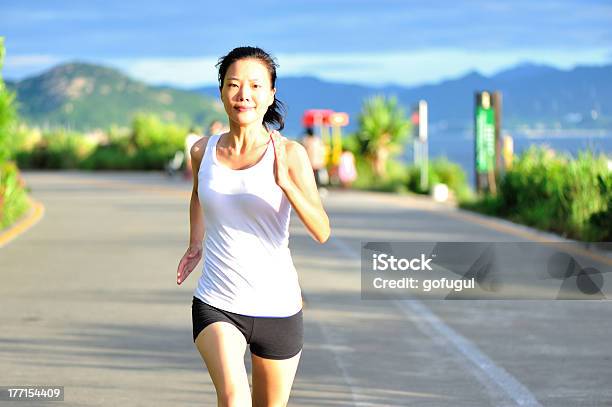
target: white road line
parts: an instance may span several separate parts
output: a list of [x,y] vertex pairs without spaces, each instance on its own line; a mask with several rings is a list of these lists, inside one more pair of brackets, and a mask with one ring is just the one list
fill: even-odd
[[[358,407],[379,406],[366,401],[361,401],[358,399],[368,399],[365,395],[361,394],[359,388],[355,385],[353,380],[346,365],[343,361],[341,356],[334,346],[338,341],[334,339],[332,335],[324,324],[317,321],[318,326],[325,339],[326,343],[331,345],[330,350],[332,353],[336,364],[342,373],[343,379],[350,391],[352,400],[353,401],[352,405]],[[345,243],[336,239],[334,242],[334,246],[345,245]],[[350,247],[346,246],[342,250],[346,254]],[[351,251],[349,257],[353,256]]]
[[318,325],[325,339],[326,343],[332,345],[330,349],[334,357],[336,364],[340,369],[342,373],[343,378],[345,382],[348,386],[350,390],[354,406],[359,406],[364,405],[357,402],[357,388],[353,385],[353,381],[348,373],[348,370],[337,351],[334,349],[333,344],[334,342],[331,337],[330,334],[323,324],[317,321],[317,325]]
[[[501,395],[497,394],[500,390],[518,406],[538,407],[542,406],[528,388],[521,383],[503,368],[497,365],[473,343],[455,331],[434,314],[421,300],[407,300],[401,301],[395,300],[394,302],[397,307],[415,322],[416,326],[426,335],[437,343],[444,345],[448,349],[452,348],[461,356],[460,360],[464,361],[464,368],[474,375],[477,380],[482,383],[493,398],[499,400]],[[328,241],[348,257],[361,259],[361,253],[342,240],[332,237]]]
[[[354,406],[362,406],[371,405],[371,404],[358,401],[358,398],[362,398],[357,387],[355,386],[346,366],[338,352],[333,347],[335,341],[325,326],[321,323],[317,322],[318,325],[327,343],[332,345],[332,351],[336,364],[340,368],[344,380],[347,386],[349,387]],[[343,242],[336,239],[332,242],[336,246],[346,244]],[[347,246],[342,249],[340,249],[346,253],[351,248]]]
[[519,406],[541,407],[541,405],[526,386],[522,384],[503,368],[497,365],[474,344],[448,326],[419,300],[393,301],[406,314],[414,320],[418,319],[420,323],[428,326],[424,327],[417,323],[417,327],[432,338],[436,337],[443,338],[445,344],[449,344],[464,357],[464,367],[474,375],[489,391],[493,397],[498,397],[495,393],[495,387],[501,390]]

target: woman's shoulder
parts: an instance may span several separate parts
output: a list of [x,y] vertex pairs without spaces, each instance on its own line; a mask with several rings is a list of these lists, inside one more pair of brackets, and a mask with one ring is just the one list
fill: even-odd
[[191,157],[193,157],[200,161],[204,155],[206,149],[209,141],[212,138],[217,136],[215,135],[211,136],[204,136],[197,141],[195,142],[190,151]]
[[299,154],[306,154],[306,150],[305,146],[301,143],[299,141],[283,137],[283,144],[286,150],[287,154],[292,154],[290,155]]
[[280,146],[284,148],[287,152],[294,151],[297,147],[305,150],[303,144],[296,140],[290,139],[281,134],[278,130],[272,130],[271,134],[275,141]]
[[282,146],[283,146],[290,165],[310,166],[310,160],[305,146],[298,141],[284,137],[282,137]]

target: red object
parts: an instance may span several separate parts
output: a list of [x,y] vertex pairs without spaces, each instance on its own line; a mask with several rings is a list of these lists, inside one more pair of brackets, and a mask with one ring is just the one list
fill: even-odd
[[418,111],[414,111],[412,114],[411,120],[414,125],[418,125],[419,123],[419,113]]
[[305,111],[303,115],[302,120],[303,127],[313,127],[317,125],[330,125],[329,118],[335,111],[328,109],[310,109]]

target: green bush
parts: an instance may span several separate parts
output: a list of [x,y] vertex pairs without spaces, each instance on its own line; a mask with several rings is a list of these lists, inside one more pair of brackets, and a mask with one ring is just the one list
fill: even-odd
[[446,184],[458,200],[462,201],[470,198],[472,194],[467,181],[467,177],[462,167],[458,164],[451,162],[445,157],[440,157],[428,162],[428,183],[427,188],[423,189],[420,182],[421,172],[420,166],[410,165],[407,169],[407,186],[410,191],[422,194],[429,194],[433,186],[438,183]]
[[13,105],[15,95],[7,90],[0,76],[0,163],[12,158],[15,151],[15,138],[13,137],[14,131],[14,125],[16,118],[16,114]]
[[375,175],[370,162],[360,155],[355,155],[356,159],[356,168],[358,176],[356,180],[353,184],[353,188],[358,189],[385,192],[403,193],[407,192],[407,168],[405,164],[392,160],[388,160],[386,164],[387,174],[386,180]]
[[498,183],[498,196],[485,196],[475,203],[464,205],[464,207],[481,211],[503,217],[538,228],[555,232],[568,237],[584,240],[606,240],[610,238],[612,219],[612,173],[608,168],[608,157],[601,155],[597,156],[590,152],[581,152],[576,159],[560,154],[546,147],[532,146],[514,161],[513,166]]
[[7,89],[1,74],[1,70],[3,65],[5,48],[4,47],[4,38],[0,36],[0,164],[12,158],[15,151],[15,144],[14,129],[17,118],[17,114],[14,106],[15,94]]
[[176,151],[183,150],[187,129],[172,123],[165,123],[152,115],[139,114],[135,117],[131,129],[124,129],[113,127],[106,134],[104,141],[98,145],[96,141],[91,141],[83,135],[63,130],[58,130],[36,137],[36,131],[29,129],[22,138],[21,149],[16,155],[19,165],[24,168],[59,169],[75,168],[91,170],[163,170],[166,164],[174,155]]
[[[8,161],[14,157],[16,151],[17,145],[21,142],[21,138],[16,134],[16,126],[17,116],[14,105],[15,95],[7,90],[2,77],[0,73],[0,229],[4,229],[12,224],[28,210],[29,205],[24,183],[14,162]],[[0,36],[0,72],[2,67],[4,54],[4,38]]]
[[492,216],[500,216],[502,203],[500,199],[496,196],[489,195],[475,196],[468,200],[460,201],[460,207],[466,209],[471,210],[482,213]]
[[597,176],[597,181],[601,195],[606,202],[605,209],[593,213],[589,219],[589,227],[588,238],[593,241],[612,241],[612,175],[609,171],[606,177],[602,174]]
[[81,162],[79,168],[87,170],[128,170],[136,168],[133,157],[128,154],[125,148],[117,144],[110,144],[108,145],[102,145],[97,147],[96,150]]
[[0,165],[0,229],[4,229],[12,224],[28,211],[29,205],[25,188],[25,184],[20,175],[17,167],[14,162],[6,161]]
[[158,118],[152,115],[138,115],[134,120],[132,127],[133,130],[131,142],[136,151],[133,158],[133,164],[134,168],[143,169],[163,169],[165,165],[174,155],[178,151],[183,149],[186,135],[188,129],[174,124],[161,122]]
[[[466,174],[462,167],[458,164],[450,161],[445,157],[441,157],[433,160],[431,164],[431,172],[435,178],[436,182],[446,184],[451,191],[453,192],[457,199],[461,201],[469,199],[472,195],[471,189],[468,183]],[[429,184],[434,185],[433,181]]]
[[362,189],[366,190],[372,187],[375,183],[375,177],[372,170],[371,166],[367,160],[361,155],[354,153],[355,157],[355,165],[357,173],[357,177],[352,186],[357,189]]
[[80,168],[88,170],[128,170],[136,168],[133,161],[135,150],[131,140],[131,130],[128,128],[123,128],[112,126],[107,133],[108,140],[104,143],[99,144],[94,151],[81,162]]
[[[420,180],[421,176],[421,169],[419,166],[411,165],[407,169],[407,187],[410,191],[421,194],[426,194],[429,192],[429,188],[422,189]],[[437,181],[434,173],[434,177],[432,177],[432,169],[430,164],[428,168],[430,178],[429,181]]]
[[32,147],[31,151],[21,151],[16,155],[19,165],[23,168],[56,169],[75,169],[80,167],[80,163],[92,152],[95,146],[81,135],[77,133],[60,130],[56,130],[49,133],[43,134],[39,141]]
[[[395,160],[388,160],[386,166],[387,178],[383,180],[375,175],[370,163],[362,156],[355,154],[358,177],[352,187],[359,189],[399,193],[412,192],[423,194],[429,194],[433,185],[437,183],[445,183],[460,201],[472,198],[472,193],[467,181],[466,175],[461,166],[448,160],[444,157],[435,159],[429,162],[429,183],[427,188],[422,189],[420,183],[420,167],[403,163]],[[349,142],[344,147],[352,147]]]

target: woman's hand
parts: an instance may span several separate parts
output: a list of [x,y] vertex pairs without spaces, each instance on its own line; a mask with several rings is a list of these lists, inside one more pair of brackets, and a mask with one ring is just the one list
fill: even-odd
[[274,171],[275,179],[278,186],[283,189],[291,182],[289,171],[289,167],[287,162],[286,147],[285,149],[286,138],[282,136],[278,131],[274,130],[270,132],[270,137],[272,141],[275,155]]
[[177,284],[180,285],[189,275],[195,268],[197,264],[198,264],[202,257],[202,246],[189,246],[186,252],[181,259],[178,266],[177,273]]

